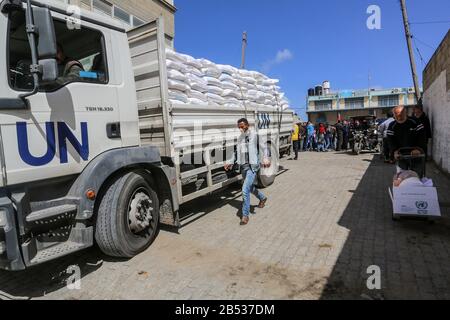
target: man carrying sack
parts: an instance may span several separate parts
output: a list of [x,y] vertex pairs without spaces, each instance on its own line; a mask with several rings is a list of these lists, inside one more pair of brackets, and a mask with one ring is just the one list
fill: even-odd
[[[249,223],[250,209],[250,193],[254,194],[260,201],[258,208],[264,208],[268,199],[268,198],[257,189],[255,184],[258,172],[261,168],[259,157],[259,140],[256,132],[250,129],[249,123],[247,119],[240,119],[238,122],[238,126],[241,133],[240,137],[238,139],[237,149],[231,161],[227,162],[224,169],[228,171],[233,168],[235,161],[239,166],[240,171],[244,179],[243,188],[242,186],[243,201],[241,225],[246,225]],[[262,166],[265,167],[270,167],[270,162],[267,156],[267,148],[264,146],[264,160]]]

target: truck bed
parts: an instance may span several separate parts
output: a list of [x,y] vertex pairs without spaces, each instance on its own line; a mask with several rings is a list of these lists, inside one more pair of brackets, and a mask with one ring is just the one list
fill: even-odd
[[[186,147],[186,135],[189,134],[193,145],[197,147],[201,146],[200,138],[204,144],[209,144],[213,139],[217,139],[217,129],[222,132],[235,130],[235,138],[240,133],[236,128],[236,121],[241,118],[247,117],[252,125],[259,126],[261,122],[259,119],[270,119],[270,124],[266,123],[258,128],[270,134],[278,134],[280,128],[280,135],[285,137],[291,134],[294,119],[292,110],[287,110],[281,113],[272,107],[259,108],[245,107],[228,108],[217,105],[203,105],[175,104],[170,102],[168,96],[167,74],[165,49],[169,42],[168,36],[163,33],[163,20],[159,19],[134,29],[128,32],[132,62],[135,74],[136,90],[139,112],[141,145],[153,145],[159,148],[162,156],[172,158],[182,149]],[[201,125],[202,129],[202,135],[193,131]],[[278,126],[281,118],[281,127]]]

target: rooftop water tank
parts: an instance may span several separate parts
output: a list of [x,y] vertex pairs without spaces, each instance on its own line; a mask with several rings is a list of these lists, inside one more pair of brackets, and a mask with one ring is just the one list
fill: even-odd
[[326,96],[327,95],[330,93],[331,86],[329,81],[324,81],[323,84],[323,92]]
[[315,87],[315,95],[318,96],[322,96],[323,94],[323,87],[320,85],[319,85]]
[[308,88],[308,96],[311,96],[309,97],[314,96],[315,96],[315,89],[314,88],[310,88],[309,90]]

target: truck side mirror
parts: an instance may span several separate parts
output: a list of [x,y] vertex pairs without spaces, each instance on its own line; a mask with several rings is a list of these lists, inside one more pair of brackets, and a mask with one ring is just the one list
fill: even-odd
[[58,77],[58,69],[56,57],[57,55],[57,46],[55,30],[53,21],[49,8],[35,7],[33,9],[34,21],[38,34],[38,41],[37,52],[39,65],[42,73],[42,82],[48,82],[55,81]]

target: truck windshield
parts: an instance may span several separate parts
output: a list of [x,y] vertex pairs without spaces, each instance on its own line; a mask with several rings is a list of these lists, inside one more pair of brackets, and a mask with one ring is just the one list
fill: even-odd
[[[54,20],[57,42],[58,40],[58,63],[59,77],[55,82],[46,84],[40,86],[40,91],[52,91],[64,86],[69,83],[74,82],[84,82],[106,84],[108,78],[104,45],[103,36],[101,32],[96,30],[82,27],[81,29],[70,30],[64,21]],[[9,14],[9,75],[10,85],[14,90],[23,91],[27,91],[32,89],[34,85],[32,76],[30,72],[31,56],[29,45],[25,29],[25,11],[16,11]]]

